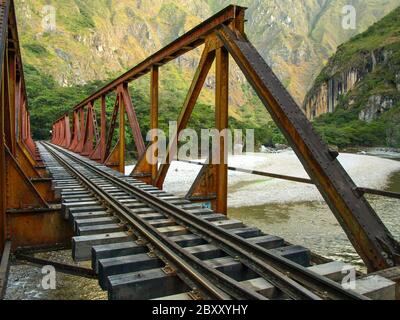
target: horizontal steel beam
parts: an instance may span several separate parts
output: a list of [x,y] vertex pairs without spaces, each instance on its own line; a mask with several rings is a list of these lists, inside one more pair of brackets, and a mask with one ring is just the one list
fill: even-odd
[[60,245],[69,245],[73,234],[72,229],[68,221],[64,220],[60,213],[60,209],[52,209],[39,208],[37,209],[15,210],[8,210],[6,214],[9,228],[12,230],[13,249],[41,247],[48,247]]
[[370,194],[387,197],[390,198],[400,199],[400,193],[384,191],[370,188],[358,187],[357,190],[362,193],[369,194]]
[[[298,183],[309,184],[315,185],[315,183],[310,179],[292,176],[290,176],[260,171],[248,169],[244,169],[235,167],[228,166],[228,171],[233,171],[255,175],[274,178],[277,179],[296,182]],[[361,187],[359,187],[356,189],[363,193],[377,195],[392,198],[400,199],[400,193],[392,192],[385,191],[376,189]],[[205,163],[195,161],[185,160],[177,160],[180,162],[203,166]]]
[[25,254],[19,253],[14,254],[18,260],[26,261],[36,265],[43,266],[53,266],[56,271],[66,274],[92,279],[96,279],[97,277],[96,273],[91,269],[76,266],[48,260],[44,259],[37,258],[33,256]]

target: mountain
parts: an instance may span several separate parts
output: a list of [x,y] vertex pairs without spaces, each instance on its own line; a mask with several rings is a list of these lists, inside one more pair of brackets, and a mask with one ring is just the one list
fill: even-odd
[[[70,95],[68,88],[89,85],[95,80],[106,81],[125,71],[232,2],[227,0],[130,0],[15,0],[24,64],[34,71],[31,78],[35,79],[41,75],[43,80],[50,77]],[[338,45],[364,30],[392,10],[399,0],[236,0],[236,4],[248,7],[246,31],[251,40],[300,105],[307,91],[326,60],[336,49]],[[267,130],[269,119],[239,70],[233,65],[231,72],[230,110],[232,118],[239,124]],[[181,58],[161,69],[161,110],[174,108],[177,112],[183,98],[174,102],[163,98],[163,92],[173,84],[171,95],[177,92],[182,96],[188,87],[200,54],[198,50]],[[41,125],[32,129],[46,131],[48,125],[42,116],[45,100],[41,93],[30,91],[28,95],[43,104],[32,105],[32,113]],[[343,5],[353,5],[357,13],[356,29],[342,29]],[[199,102],[212,106],[215,78],[211,72]],[[55,10],[55,29],[43,29],[43,22],[48,14],[46,10],[50,4]],[[66,105],[56,107],[55,117],[78,101],[72,97],[64,100]],[[148,94],[143,82],[135,83],[140,94]],[[51,114],[50,108],[47,112],[50,120]]]
[[[16,6],[23,50],[24,61],[33,65],[46,74],[52,74],[60,85],[84,84],[93,80],[105,79],[115,75],[132,66],[202,21],[231,3],[231,0],[152,0],[150,5],[149,1],[137,0],[16,0]],[[304,0],[300,1],[282,0],[235,0],[236,4],[248,7],[246,30],[256,47],[286,85],[300,104],[314,77],[320,70],[324,61],[335,51],[338,45],[364,30],[392,10],[398,4],[398,0]],[[357,14],[356,29],[346,30],[342,28],[342,7],[349,4],[355,7]],[[42,25],[44,5],[52,5],[56,10],[56,30],[49,32],[44,31]],[[186,69],[196,66],[197,58],[190,56],[181,58],[177,65]],[[237,104],[241,105],[240,97],[235,97]]]
[[304,111],[310,119],[317,118],[314,124],[322,129],[322,133],[329,142],[343,145],[366,144],[386,145],[396,147],[400,147],[400,7],[366,30],[339,47],[336,53],[330,59],[317,78],[313,86],[307,95],[303,107]]
[[[16,0],[17,17],[24,64],[30,67],[25,69],[33,72],[31,78],[37,79],[38,75],[51,76],[57,85],[66,88],[89,85],[95,80],[106,81],[115,77],[141,61],[151,54],[169,43],[213,14],[208,5],[203,0],[191,1],[182,0],[166,1],[157,0],[149,2],[145,1],[120,0],[116,1],[104,0],[60,0],[56,1],[26,0]],[[162,67],[160,71],[160,113],[172,115],[169,120],[176,119],[184,100],[184,94],[187,92],[201,53],[201,49],[197,49]],[[269,117],[251,92],[249,86],[242,83],[244,78],[234,66],[232,70],[230,99],[232,118],[242,123],[246,120],[250,127],[259,127],[269,122]],[[42,101],[41,105],[32,105],[32,114],[40,125],[32,127],[34,135],[42,137],[49,130],[47,122],[51,118],[49,108],[45,109],[46,119],[43,114],[43,101],[52,94],[46,92],[45,98],[40,91],[27,91],[33,101]],[[213,70],[206,82],[205,87],[198,102],[211,106],[214,102],[215,76]],[[148,93],[148,76],[139,81],[135,81],[131,87],[142,96],[142,100],[146,100]],[[43,28],[44,18],[49,17],[49,5],[55,9],[55,28],[49,29]],[[70,104],[54,108],[54,119],[78,102],[67,92]],[[50,99],[52,103],[46,106],[53,105],[54,99]]]

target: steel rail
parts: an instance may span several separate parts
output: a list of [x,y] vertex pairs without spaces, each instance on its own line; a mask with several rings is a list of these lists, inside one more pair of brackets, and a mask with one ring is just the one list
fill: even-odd
[[248,267],[258,273],[275,286],[293,298],[298,299],[318,299],[321,297],[333,299],[357,299],[362,300],[369,299],[353,291],[344,289],[338,284],[330,280],[302,267],[287,259],[272,253],[261,247],[250,243],[244,239],[212,224],[170,203],[163,201],[141,189],[100,170],[86,161],[82,160],[58,147],[53,146],[58,150],[69,157],[83,164],[110,181],[127,192],[132,194],[136,198],[144,202],[154,209],[170,216],[184,224],[190,229],[215,242],[219,247],[232,256],[238,257],[241,262]]
[[[248,267],[262,276],[290,297],[296,299],[308,299],[319,300],[320,298],[316,295],[303,287],[283,274],[273,268],[265,265],[263,269],[255,268],[253,264],[245,263],[243,258],[246,254],[245,250],[239,253],[237,250],[229,250],[229,247],[224,246],[221,248],[234,257],[242,257],[241,262]],[[85,167],[89,167],[99,175],[105,178],[122,189],[126,192],[132,194],[135,198],[139,198],[149,206],[158,211],[173,217],[183,222],[188,229],[193,229],[193,225],[188,220],[182,221],[181,217],[175,215],[167,209],[157,208],[157,202],[160,198],[153,197],[156,199],[145,199],[144,197],[148,192],[144,192],[141,196],[129,189],[130,184],[122,185],[116,183],[115,177],[110,175],[104,175],[103,172],[98,170],[93,166],[82,160],[71,155],[58,147],[55,148],[75,161],[82,163]],[[208,238],[207,229],[212,225],[208,223],[209,226],[206,228],[201,228],[197,225],[194,229],[201,232],[204,238]],[[182,250],[179,246],[175,246],[178,250]],[[220,239],[216,241],[224,241]],[[177,209],[180,208],[173,206]]]
[[[79,159],[73,158],[68,154],[58,148],[50,147],[45,143],[44,145],[49,152],[68,170],[86,185],[113,210],[124,220],[128,222],[142,237],[149,241],[168,262],[170,266],[182,271],[184,276],[177,271],[177,274],[184,282],[212,299],[226,300],[231,298],[253,300],[267,300],[264,296],[246,288],[241,284],[221,272],[207,266],[204,262],[193,255],[188,253],[181,247],[167,237],[160,233],[146,221],[136,215],[126,206],[94,184],[90,180],[54,151],[52,148],[69,157],[74,161],[83,164],[83,166],[93,171],[90,165]],[[188,284],[187,277],[191,280]],[[190,284],[195,282],[195,286]],[[101,175],[97,171],[96,174]]]

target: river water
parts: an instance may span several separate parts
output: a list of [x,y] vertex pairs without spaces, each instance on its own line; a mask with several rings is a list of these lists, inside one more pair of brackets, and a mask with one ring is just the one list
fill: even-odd
[[[260,227],[264,232],[284,237],[287,241],[304,246],[317,253],[330,259],[339,260],[356,265],[360,270],[365,271],[365,267],[362,261],[350,243],[341,227],[324,201],[302,201],[304,202],[284,203],[274,203],[256,206],[246,206],[238,208],[229,208],[229,216],[245,221],[250,225]],[[366,197],[379,216],[396,239],[400,242],[400,200],[372,195],[366,195]],[[388,177],[383,190],[395,192],[400,192],[400,171],[396,171],[391,174]],[[371,150],[369,154],[398,161],[400,161],[400,154],[396,153],[388,153]],[[368,175],[367,171],[364,175]]]
[[[229,216],[244,221],[247,225],[257,227],[267,233],[279,236],[292,243],[304,246],[325,257],[354,264],[361,270],[365,271],[364,266],[328,207],[319,195],[314,186],[300,184],[233,172],[229,172],[229,179]],[[107,294],[100,289],[96,280],[88,279],[57,273],[57,290],[44,290],[41,285],[43,277],[41,269],[32,265],[14,261],[11,269],[6,299],[42,299],[46,300],[69,299],[75,300],[84,299],[92,300],[107,299]],[[340,161],[359,186],[376,188],[400,193],[400,153],[370,152],[378,157],[354,155],[341,155]],[[272,155],[259,155],[230,158],[230,165],[241,167],[302,177],[307,177],[293,154],[289,153]],[[368,200],[394,236],[400,241],[400,200],[374,196],[367,196]],[[174,163],[166,180],[165,189],[176,194],[183,195],[195,178],[200,167],[182,163]],[[38,257],[73,264],[70,250],[37,254]],[[77,265],[88,267],[86,263]],[[133,168],[129,166],[127,173]]]
[[[340,226],[327,205],[323,202],[315,202],[304,202],[285,204],[271,204],[256,206],[249,206],[229,209],[229,216],[244,221],[249,225],[258,227],[267,233],[280,236],[292,243],[305,246],[316,253],[331,259],[339,260],[356,265],[362,271],[366,271],[362,261],[357,254]],[[371,195],[367,195],[366,197],[379,216],[398,241],[400,241],[400,200],[387,198]],[[391,175],[386,191],[400,192],[400,172]]]
[[[339,260],[356,265],[360,271],[366,271],[365,266],[351,244],[331,211],[324,201],[301,201],[288,203],[273,203],[255,206],[232,207],[228,210],[230,216],[246,222],[252,226],[256,226],[267,233],[282,236],[289,242],[307,247],[314,252],[331,259]],[[372,195],[365,196],[378,215],[395,238],[400,242],[400,200]],[[394,192],[400,192],[400,170],[396,170],[388,175],[381,189]],[[367,154],[400,162],[400,154],[393,152],[385,152],[377,150],[370,150]],[[363,175],[371,174],[366,170]]]

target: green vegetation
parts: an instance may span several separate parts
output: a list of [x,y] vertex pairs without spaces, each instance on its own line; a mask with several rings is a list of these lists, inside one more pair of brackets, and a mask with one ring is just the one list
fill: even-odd
[[95,24],[92,18],[92,14],[87,4],[81,1],[77,0],[75,0],[75,2],[79,9],[80,16],[78,17],[77,18],[76,22],[80,24],[78,25],[83,28],[94,28]]
[[37,43],[30,43],[32,44],[27,44],[23,45],[24,48],[34,54],[38,56],[40,56],[47,55],[48,53],[47,49],[41,45]]
[[41,74],[40,72],[30,65],[25,65],[24,70],[26,82],[28,98],[29,108],[31,115],[31,125],[32,133],[35,139],[48,139],[52,122],[61,116],[66,112],[71,110],[72,106],[76,104],[91,93],[97,87],[101,85],[101,82],[97,82],[84,86],[78,86],[67,88],[60,87],[51,76]]
[[350,146],[379,146],[400,147],[400,121],[400,103],[377,120],[370,123],[365,122],[358,119],[359,109],[346,110],[341,107],[337,108],[333,114],[325,114],[314,121],[314,127],[321,135],[324,140],[328,143],[342,148]]
[[[56,8],[57,10],[57,14],[56,19],[57,27],[62,26],[67,30],[79,34],[87,32],[87,29],[95,29],[96,25],[93,16],[96,7],[93,5],[97,2],[92,1],[88,1],[76,0],[72,1],[68,0],[58,0]],[[47,40],[45,43],[48,44]]]

